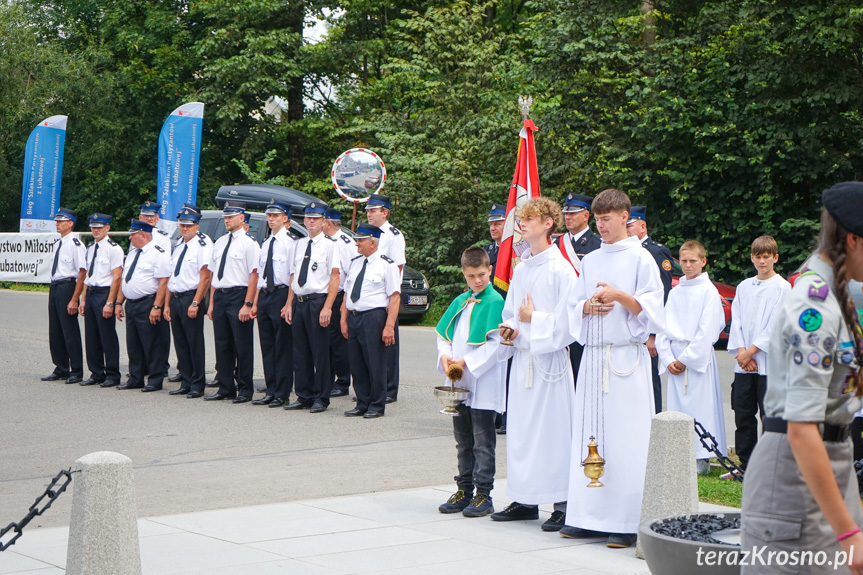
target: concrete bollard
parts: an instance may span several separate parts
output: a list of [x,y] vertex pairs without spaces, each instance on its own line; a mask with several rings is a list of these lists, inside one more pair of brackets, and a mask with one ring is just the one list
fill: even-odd
[[[694,419],[680,412],[662,412],[653,417],[650,434],[647,463],[640,521],[680,514],[694,513],[698,511],[698,492],[695,453]],[[636,549],[636,557],[644,559],[640,539]]]
[[73,484],[73,495],[66,568],[66,575],[141,575],[141,567],[132,466],[132,462],[127,456],[113,452],[104,451],[88,454],[75,462],[74,470],[81,470],[80,474],[75,476]]

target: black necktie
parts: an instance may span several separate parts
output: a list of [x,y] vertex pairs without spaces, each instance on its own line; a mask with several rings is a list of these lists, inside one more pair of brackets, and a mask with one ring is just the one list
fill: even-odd
[[99,246],[98,243],[94,243],[94,247],[92,259],[90,265],[88,272],[88,277],[92,277],[93,273],[94,273],[95,263]]
[[362,284],[368,261],[368,259],[366,258],[352,288],[351,295],[351,301],[355,303],[360,299],[361,293]]
[[273,257],[273,253],[275,241],[275,237],[271,238],[264,270],[264,278],[266,281],[266,289],[267,293],[271,293],[274,289],[274,282]]
[[309,239],[302,263],[298,280],[298,285],[301,287],[305,285],[307,278],[312,247],[312,239]]
[[576,242],[575,238],[571,236],[571,242],[574,252],[577,253]]
[[130,282],[137,264],[139,258],[141,253],[140,249],[136,250],[136,254],[134,259],[126,275],[126,283]]
[[187,252],[188,244],[185,244],[183,250],[181,253],[174,271],[174,275],[175,277],[179,276],[184,258]]
[[62,240],[59,240],[57,243],[51,274],[53,276],[55,275],[58,267],[59,261],[59,256],[60,250],[62,246]]
[[220,281],[223,278],[225,266],[233,237],[233,234],[231,233],[228,240],[227,244],[223,252],[218,272],[217,277]]

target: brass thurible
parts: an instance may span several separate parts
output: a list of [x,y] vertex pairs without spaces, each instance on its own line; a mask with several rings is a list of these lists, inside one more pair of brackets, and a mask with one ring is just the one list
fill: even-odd
[[587,487],[601,487],[605,485],[598,480],[604,475],[605,460],[597,453],[598,445],[595,441],[595,437],[591,436],[588,445],[589,453],[582,463],[585,476],[591,480]]

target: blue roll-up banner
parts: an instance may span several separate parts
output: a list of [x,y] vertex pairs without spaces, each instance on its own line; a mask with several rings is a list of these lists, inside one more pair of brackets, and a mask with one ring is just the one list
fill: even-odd
[[47,118],[38,124],[32,131],[26,144],[23,180],[22,202],[20,220],[20,233],[57,232],[52,218],[60,204],[60,197],[64,149],[67,119],[66,115],[58,115]]
[[197,102],[181,105],[171,113],[163,125],[159,138],[157,180],[157,202],[161,205],[159,227],[170,234],[177,226],[176,219],[183,203],[196,204],[198,174],[203,120],[204,104]]

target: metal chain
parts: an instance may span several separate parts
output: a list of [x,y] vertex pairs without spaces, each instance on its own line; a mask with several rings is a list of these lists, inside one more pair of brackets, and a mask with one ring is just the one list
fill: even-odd
[[[34,517],[42,515],[46,510],[50,508],[56,498],[67,489],[72,480],[72,473],[76,473],[81,472],[78,470],[74,471],[68,470],[61,470],[52,480],[44,492],[36,500],[25,517],[17,523],[13,522],[4,528],[0,529],[0,552],[4,551],[16,542],[21,535],[24,528]],[[15,535],[7,542],[3,543],[2,538],[11,531],[14,531]],[[65,477],[65,481],[58,487],[54,489],[60,480]],[[40,505],[47,496],[47,500],[40,509]]]
[[716,438],[710,433],[695,419],[694,424],[695,431],[705,449],[711,452],[722,466],[728,471],[736,481],[743,482],[744,471],[726,456],[719,451]]

